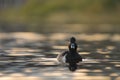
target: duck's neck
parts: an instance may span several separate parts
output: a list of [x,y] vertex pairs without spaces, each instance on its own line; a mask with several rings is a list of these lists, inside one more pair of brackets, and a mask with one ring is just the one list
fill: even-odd
[[72,52],[70,53],[76,53],[78,51],[73,49],[68,51]]

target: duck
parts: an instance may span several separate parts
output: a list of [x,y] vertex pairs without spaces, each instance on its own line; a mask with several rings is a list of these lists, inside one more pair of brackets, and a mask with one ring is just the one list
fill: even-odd
[[[68,50],[63,52],[64,53],[58,54],[57,58],[58,62],[62,63],[63,64],[72,64],[76,66],[76,62],[77,63],[81,62],[82,61],[82,57],[81,56],[77,51],[78,45],[77,47],[76,38],[75,37],[71,37],[69,41]],[[73,64],[74,62],[75,64]],[[70,69],[70,66],[69,67]]]

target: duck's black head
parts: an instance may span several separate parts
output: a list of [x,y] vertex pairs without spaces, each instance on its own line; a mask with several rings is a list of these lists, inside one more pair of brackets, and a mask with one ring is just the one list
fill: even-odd
[[71,43],[75,43],[76,41],[75,37],[71,37],[70,40]]
[[73,37],[70,38],[69,50],[72,51],[72,52],[77,50],[77,48],[76,39]]

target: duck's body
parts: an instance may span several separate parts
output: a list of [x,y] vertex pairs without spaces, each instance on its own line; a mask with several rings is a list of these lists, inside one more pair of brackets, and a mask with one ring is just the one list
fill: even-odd
[[82,61],[82,57],[78,54],[77,49],[77,45],[75,41],[76,41],[74,37],[73,36],[70,40],[70,42],[69,47],[68,45],[69,50],[64,52],[60,54],[59,54],[57,58],[60,63],[68,63],[70,66],[71,68],[71,64],[73,67],[74,65],[77,66],[76,64]]

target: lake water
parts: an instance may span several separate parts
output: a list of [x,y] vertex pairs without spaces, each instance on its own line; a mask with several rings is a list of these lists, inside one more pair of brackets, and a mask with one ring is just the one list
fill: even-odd
[[[0,33],[0,80],[120,80],[120,34],[107,34],[109,33],[103,34],[99,33],[89,34],[83,33],[79,34],[65,33],[56,33],[42,34],[38,33],[22,32],[17,32],[15,33]],[[69,38],[73,36],[75,36],[77,40],[78,47],[78,51],[84,59],[84,60],[77,70],[78,71],[72,72],[70,72],[67,66],[59,64],[56,59],[57,55],[67,50],[67,46],[69,43]]]

